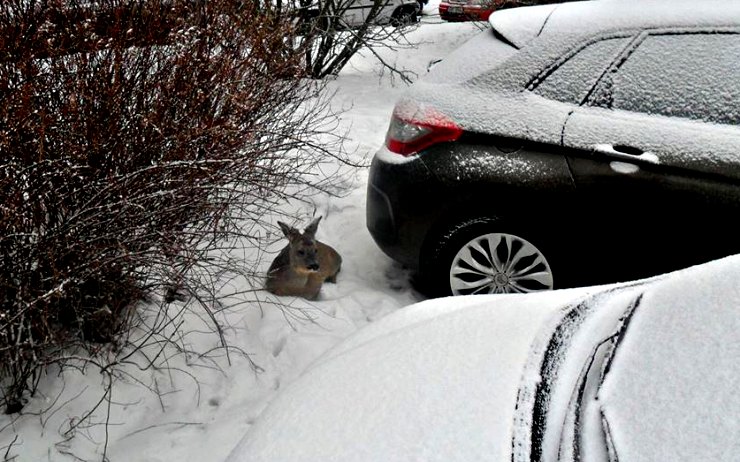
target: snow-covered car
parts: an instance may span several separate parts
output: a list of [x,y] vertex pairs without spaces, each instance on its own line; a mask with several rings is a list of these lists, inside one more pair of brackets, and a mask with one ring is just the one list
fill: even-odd
[[530,291],[623,281],[650,276],[740,252],[738,228],[728,220],[740,211],[740,1],[647,0],[639,3],[608,0],[522,7],[494,12],[490,18],[491,27],[455,51],[410,88],[395,108],[384,147],[374,157],[368,182],[367,227],[385,254],[420,273],[421,287],[434,294],[460,294]]
[[228,462],[353,462],[550,461],[626,462],[645,461],[736,461],[740,450],[740,360],[740,255],[650,279],[618,285],[535,293],[439,298],[407,307],[363,329],[328,353],[276,397],[228,458]]

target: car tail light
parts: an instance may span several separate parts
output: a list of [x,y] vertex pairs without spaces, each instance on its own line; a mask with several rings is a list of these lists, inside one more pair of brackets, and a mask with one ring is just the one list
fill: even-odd
[[408,101],[404,101],[397,104],[394,110],[386,139],[386,146],[390,151],[403,156],[410,156],[435,144],[443,142],[455,141],[462,135],[463,131],[452,119],[433,107]]

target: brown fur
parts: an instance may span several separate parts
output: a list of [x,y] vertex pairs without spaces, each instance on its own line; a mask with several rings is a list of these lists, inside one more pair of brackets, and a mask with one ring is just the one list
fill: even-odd
[[278,255],[269,267],[266,283],[266,289],[273,294],[282,295],[298,296],[308,299],[315,299],[318,295],[324,281],[335,283],[337,274],[341,268],[342,257],[331,247],[315,239],[316,232],[321,216],[310,224],[303,234],[282,222],[278,222],[289,243]]

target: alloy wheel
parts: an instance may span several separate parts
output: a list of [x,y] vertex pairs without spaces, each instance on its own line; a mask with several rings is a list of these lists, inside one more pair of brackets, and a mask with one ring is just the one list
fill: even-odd
[[450,288],[453,295],[496,293],[525,293],[553,289],[553,277],[549,264],[540,250],[528,241],[515,235],[502,233],[491,233],[476,237],[463,246],[453,258],[449,275]]

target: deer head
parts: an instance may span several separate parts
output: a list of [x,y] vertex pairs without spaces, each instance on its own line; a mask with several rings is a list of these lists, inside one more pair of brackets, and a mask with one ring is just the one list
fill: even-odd
[[297,273],[310,273],[319,271],[320,267],[319,264],[317,243],[315,236],[318,225],[322,217],[318,217],[305,229],[304,233],[282,222],[277,221],[281,229],[289,241],[289,251],[290,265]]

